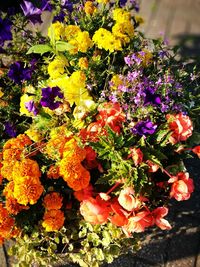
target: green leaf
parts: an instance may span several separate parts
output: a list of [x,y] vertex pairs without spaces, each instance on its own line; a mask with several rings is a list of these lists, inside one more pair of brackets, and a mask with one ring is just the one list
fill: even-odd
[[41,55],[47,52],[51,52],[53,51],[52,47],[48,46],[50,45],[44,44],[39,44],[34,46],[33,46],[28,50],[26,54],[36,53],[37,54],[41,54]]
[[66,51],[71,50],[74,46],[66,42],[62,41],[57,41],[56,44],[56,51],[62,52]]

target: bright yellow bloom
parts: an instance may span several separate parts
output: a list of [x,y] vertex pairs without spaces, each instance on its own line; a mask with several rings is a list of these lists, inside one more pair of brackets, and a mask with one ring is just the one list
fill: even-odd
[[129,21],[125,22],[117,22],[112,28],[112,32],[115,37],[120,39],[123,44],[129,43],[130,41],[130,37],[131,39],[134,35],[134,27],[132,23],[130,22],[132,21]]
[[53,61],[49,63],[48,68],[48,73],[50,76],[50,78],[55,79],[61,76],[65,71],[65,67],[68,66],[68,62],[66,58],[63,56],[57,56]]
[[56,21],[58,22],[56,22],[52,24],[51,25],[48,30],[48,36],[51,40],[55,39],[56,40],[60,40],[63,36],[63,34],[65,30],[64,24],[60,22]]
[[119,76],[121,75],[113,75],[112,80],[111,78],[111,83],[110,88],[113,90],[117,90],[117,88],[121,85],[123,85],[123,82],[121,77]]
[[131,16],[130,12],[125,10],[121,8],[115,8],[117,9],[113,10],[113,19],[118,22],[121,23],[123,23],[131,20]]
[[93,43],[89,36],[89,33],[87,31],[81,32],[82,31],[78,32],[75,38],[70,40],[69,42],[73,47],[70,51],[69,50],[70,54],[75,54],[79,52],[86,53],[88,49],[92,47],[93,45]]
[[29,138],[35,142],[38,142],[42,140],[43,138],[42,133],[41,135],[41,131],[39,131],[36,127],[32,126],[26,131],[25,132],[28,136]]
[[98,3],[100,3],[106,4],[110,1],[108,0],[97,0]]
[[65,26],[65,36],[66,40],[70,41],[70,40],[75,38],[80,31],[81,33],[81,30],[79,26],[73,25],[69,25]]

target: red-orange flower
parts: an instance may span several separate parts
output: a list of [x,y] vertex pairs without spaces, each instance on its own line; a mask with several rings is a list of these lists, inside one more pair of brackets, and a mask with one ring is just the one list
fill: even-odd
[[111,203],[111,208],[113,212],[113,214],[110,218],[110,220],[114,225],[119,226],[123,226],[127,224],[128,222],[128,217],[130,214],[128,212],[123,209],[121,205],[119,205],[118,201],[114,200],[116,201],[113,201],[113,203]]
[[169,114],[166,116],[170,131],[171,130],[172,130],[172,134],[170,137],[169,141],[173,144],[174,144],[181,141],[186,141],[192,134],[193,128],[192,123],[189,117],[180,113],[175,115]]
[[80,202],[89,198],[92,197],[93,189],[92,185],[90,183],[87,187],[81,190],[74,192],[74,196],[79,202],[80,200]]
[[146,163],[147,163],[149,168],[148,171],[151,172],[155,172],[159,169],[159,165],[158,165],[153,162],[149,160],[147,160]]
[[129,188],[126,188],[122,190],[121,190],[120,194],[118,198],[119,203],[125,210],[130,211],[134,210],[134,209],[138,208],[138,207],[141,203],[138,198],[134,197],[135,193],[132,187],[127,187]]
[[152,214],[155,220],[155,224],[160,228],[163,230],[170,230],[171,228],[171,224],[170,226],[169,222],[165,219],[162,218],[168,214],[168,208],[164,207],[160,207],[156,208],[156,209],[152,211]]
[[128,219],[128,224],[124,226],[124,230],[128,232],[128,233],[135,232],[137,233],[142,232],[144,231],[146,227],[149,227],[153,225],[154,223],[154,219],[150,212],[146,211],[141,211],[136,214],[132,216]]
[[80,206],[80,210],[81,214],[87,222],[91,223],[92,224],[102,224],[107,222],[109,215],[109,214],[111,210],[108,203],[105,201],[103,201],[99,198],[94,198],[90,197],[82,202]]
[[64,219],[65,221],[64,214],[61,210],[49,210],[45,212],[43,219],[42,225],[45,229],[47,232],[56,231],[60,229],[64,224]]
[[195,147],[192,149],[193,154],[194,152],[200,159],[200,145]]
[[189,199],[191,194],[194,190],[194,186],[193,181],[190,177],[189,179],[189,173],[185,172],[180,172],[175,176],[174,176],[168,180],[168,183],[172,183],[170,194],[170,197],[174,197],[177,201],[180,201]]
[[44,197],[44,199],[43,203],[46,209],[49,210],[54,210],[52,209],[56,210],[61,208],[62,206],[63,197],[58,193],[56,192],[52,192],[48,194]]
[[58,179],[60,176],[59,171],[59,167],[55,165],[51,165],[47,173],[47,177],[50,179]]

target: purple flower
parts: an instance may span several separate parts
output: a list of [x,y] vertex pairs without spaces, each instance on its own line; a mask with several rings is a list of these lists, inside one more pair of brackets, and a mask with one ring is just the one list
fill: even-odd
[[42,23],[41,16],[42,12],[46,10],[51,11],[52,9],[51,4],[50,6],[49,0],[42,0],[40,4],[40,8],[37,7],[32,4],[31,2],[23,0],[25,1],[20,5],[24,14],[33,24],[38,23]]
[[29,100],[31,101],[25,103],[25,106],[28,111],[31,112],[36,116],[38,113],[39,112],[33,100]]
[[8,122],[7,123],[6,121],[4,125],[6,134],[7,134],[11,137],[16,137],[17,133],[15,127],[12,123]]
[[63,94],[60,90],[60,88],[56,86],[57,87],[47,87],[42,89],[42,97],[40,101],[40,103],[43,107],[47,107],[53,110],[59,107],[59,105],[63,102],[59,101],[56,101],[56,97],[57,97],[61,99],[63,98]]
[[31,2],[27,1],[25,1],[20,5],[24,14],[33,24],[38,23],[42,23],[41,16],[42,11],[38,8],[34,6]]
[[125,6],[127,2],[127,0],[120,0],[119,3],[121,7]]
[[8,40],[12,40],[11,26],[11,22],[10,20],[5,18],[5,19],[0,18],[0,46],[3,46],[5,41]]
[[147,104],[160,105],[161,103],[161,99],[159,94],[155,94],[154,91],[154,89],[150,87],[148,88],[147,88],[144,90],[145,94],[144,104],[147,105]]
[[147,121],[142,121],[137,123],[134,128],[131,129],[132,133],[135,134],[142,135],[140,136],[145,136],[150,134],[150,135],[154,133],[156,131],[157,125],[155,125],[149,120],[145,120]]
[[11,65],[8,73],[8,77],[12,80],[17,84],[21,84],[23,82],[21,81],[29,80],[31,79],[31,75],[32,69],[26,67],[25,69],[24,67],[24,63],[19,61],[16,62],[12,64]]

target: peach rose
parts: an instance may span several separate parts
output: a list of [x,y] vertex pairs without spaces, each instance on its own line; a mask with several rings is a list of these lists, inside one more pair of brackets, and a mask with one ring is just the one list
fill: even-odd
[[192,123],[189,117],[180,113],[175,115],[169,114],[166,117],[168,122],[169,128],[172,132],[172,134],[169,139],[169,141],[173,144],[177,143],[178,142],[187,140],[192,134],[193,128]]
[[153,210],[152,214],[155,219],[155,224],[160,228],[163,230],[170,230],[171,228],[171,224],[170,226],[169,222],[165,219],[162,218],[168,214],[168,208],[164,207],[159,207],[154,210]]
[[177,201],[181,201],[189,199],[191,194],[194,190],[194,187],[193,180],[190,178],[188,173],[180,172],[175,176],[174,176],[168,180],[168,183],[172,183],[172,185],[170,193],[170,197],[174,197]]
[[107,222],[111,210],[109,206],[109,205],[110,204],[105,201],[104,201],[99,198],[94,198],[90,197],[89,199],[83,200],[80,206],[80,212],[86,221],[92,224],[102,224]]

